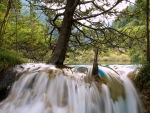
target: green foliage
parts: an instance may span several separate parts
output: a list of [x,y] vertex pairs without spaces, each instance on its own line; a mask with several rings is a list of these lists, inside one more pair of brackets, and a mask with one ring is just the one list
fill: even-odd
[[138,72],[137,83],[138,83],[141,90],[144,88],[146,88],[150,82],[150,63],[148,62],[144,62],[146,63],[143,63],[141,68],[140,69],[139,74]]
[[119,60],[121,62],[130,62],[130,58],[129,55],[125,54],[122,54],[118,57],[120,57]]
[[[89,48],[90,49],[81,50],[77,49],[79,50],[75,50],[72,52],[68,52],[67,57],[65,61],[66,64],[86,64],[88,65],[93,63],[94,56],[94,52],[93,49]],[[104,52],[99,51],[98,62],[98,64],[109,63],[116,64],[114,63],[123,64],[129,64],[130,62],[130,56],[127,54],[122,54],[112,49],[110,50],[109,48],[109,50],[104,53]]]
[[0,71],[7,68],[12,67],[19,64],[25,63],[25,60],[18,55],[17,53],[8,51],[1,50],[0,53]]
[[140,53],[138,52],[134,52],[136,53],[132,54],[131,59],[132,64],[133,63],[137,63],[141,62],[142,58]]
[[[100,48],[100,52],[99,61],[128,62],[130,61],[129,55],[131,57],[131,61],[133,62],[141,61],[144,57],[141,48],[145,48],[146,45],[144,44],[145,38],[145,18],[144,13],[145,1],[138,0],[137,5],[133,6],[129,6],[127,9],[123,10],[123,14],[120,14],[113,24],[112,26],[118,30],[118,31],[122,31],[132,37],[134,39],[128,39],[121,35],[118,35],[118,33],[109,32],[105,30],[101,33],[100,31],[98,36],[95,35],[98,30],[90,30],[85,26],[79,26],[84,33],[79,33],[75,26],[72,27],[73,32],[77,37],[70,36],[70,40],[73,42],[69,45],[72,50],[67,53],[66,63],[86,64],[90,64],[93,60],[94,54],[91,49],[91,45],[93,45]],[[49,24],[47,29],[46,25],[42,23],[36,18],[34,10],[36,10],[36,5],[31,4],[29,8],[31,12],[29,15],[23,15],[21,12],[21,7],[20,2],[21,1],[17,0],[13,2],[13,9],[10,11],[5,28],[5,34],[3,36],[1,41],[4,43],[0,44],[1,48],[2,49],[15,51],[19,51],[20,55],[33,61],[37,62],[41,61],[45,61],[51,54],[52,49],[54,49],[55,43],[57,39],[53,35],[50,39],[50,31],[53,27]],[[120,46],[125,45],[125,47],[130,46],[132,52],[123,54],[114,54],[107,50],[114,47],[115,45]],[[0,22],[2,22],[4,16],[7,9],[7,0],[2,0],[0,3]],[[94,7],[90,7],[84,12],[77,12],[83,16],[85,16],[91,13],[95,10]],[[49,15],[49,21],[54,19],[56,14],[54,10],[48,10],[47,15]],[[55,22],[56,26],[60,27],[62,23],[62,18],[58,17]],[[99,20],[100,25],[89,25],[89,27],[94,26],[99,29],[103,24]],[[89,36],[92,40],[95,39],[95,41],[89,41],[89,38],[85,38],[85,35]],[[80,45],[82,46],[79,51],[77,51]],[[105,7],[99,6],[102,10]],[[81,44],[78,43],[78,39]],[[85,49],[87,51],[82,51]],[[121,44],[121,40],[123,40],[122,42]],[[125,38],[125,40],[122,39]]]
[[119,55],[115,54],[111,54],[109,57],[110,61],[114,62],[118,60],[120,60],[116,57]]
[[115,53],[111,53],[109,54],[111,55],[107,56],[100,57],[100,61],[99,59],[100,63],[103,62],[109,62],[107,63],[111,62],[114,63],[112,62],[117,63],[115,62],[120,63],[126,63],[124,62],[129,63],[130,63],[130,57],[126,54],[119,54],[117,53],[113,54]]
[[[129,55],[131,59],[131,63],[136,64],[140,64],[143,60],[144,59],[146,58],[146,54],[144,53],[144,49],[138,49],[138,48],[136,45],[135,48],[133,48],[128,51],[128,55]],[[142,46],[141,45],[141,47],[142,47]],[[143,48],[144,48],[144,47],[143,46]]]
[[107,56],[102,56],[104,57],[100,58],[101,61],[108,62],[109,61],[109,57]]
[[0,25],[4,17],[6,11],[7,3],[3,0],[0,2]]
[[122,32],[122,31],[132,38],[129,38],[125,40],[122,44],[126,45],[126,47],[129,47],[129,52],[128,54],[131,58],[131,62],[134,63],[139,63],[144,59],[146,59],[146,40],[146,0],[136,0],[135,3],[135,5],[132,5],[128,7],[121,12],[124,12],[120,14],[113,23],[112,26],[112,27],[117,29],[118,30]]
[[48,31],[45,24],[42,23],[32,15],[32,17],[23,15],[19,12],[17,13],[20,15],[16,15],[14,11],[9,14],[9,18],[7,22],[7,26],[5,30],[5,35],[4,33],[2,43],[0,46],[1,49],[6,50],[19,51],[20,55],[33,61],[44,61],[45,59],[45,57],[49,50],[48,43],[47,44],[49,36],[47,34]]

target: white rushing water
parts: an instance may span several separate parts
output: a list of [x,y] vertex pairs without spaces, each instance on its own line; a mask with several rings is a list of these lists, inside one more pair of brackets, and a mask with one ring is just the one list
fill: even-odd
[[[0,103],[0,113],[142,113],[140,102],[138,95],[134,87],[129,79],[125,76],[119,75],[110,69],[106,67],[99,66],[99,70],[101,70],[101,77],[99,77],[103,82],[99,83],[91,77],[91,68],[90,66],[79,69],[78,67],[74,68],[67,68],[59,69],[52,65],[40,64],[26,64],[15,67],[15,71],[17,71],[18,80],[13,84],[12,89],[9,95],[5,100]],[[87,77],[91,79],[89,81],[85,81]]]

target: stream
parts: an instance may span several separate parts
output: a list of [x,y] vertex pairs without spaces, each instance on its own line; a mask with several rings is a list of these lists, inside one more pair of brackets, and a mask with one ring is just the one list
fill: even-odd
[[32,63],[27,63],[29,64],[24,64],[16,66],[14,70],[18,79],[15,81],[7,98],[0,103],[0,113],[143,113],[139,96],[131,81],[127,76],[129,72],[133,71],[134,68],[130,67],[124,67],[120,68],[116,66],[110,66],[108,67],[104,66],[100,66],[98,71],[99,75],[94,80],[92,74],[91,76],[92,70],[92,66],[82,66],[80,65],[63,68],[57,68],[57,66],[40,63],[36,64]]

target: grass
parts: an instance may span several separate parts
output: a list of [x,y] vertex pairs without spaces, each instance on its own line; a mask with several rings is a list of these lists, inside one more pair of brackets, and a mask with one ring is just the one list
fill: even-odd
[[21,55],[19,55],[14,52],[7,51],[1,50],[0,51],[0,71],[6,69],[10,67],[14,67],[16,65],[20,64],[25,63],[25,60],[24,59],[19,56]]

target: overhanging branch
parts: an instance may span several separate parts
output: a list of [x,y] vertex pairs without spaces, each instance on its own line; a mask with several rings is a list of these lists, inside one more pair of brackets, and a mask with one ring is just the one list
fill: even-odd
[[114,8],[121,2],[124,0],[118,0],[112,7],[108,9],[103,11],[103,12],[96,14],[91,15],[80,18],[73,19],[76,21],[79,20],[82,20],[90,18],[96,17],[100,15],[102,15],[110,11]]

